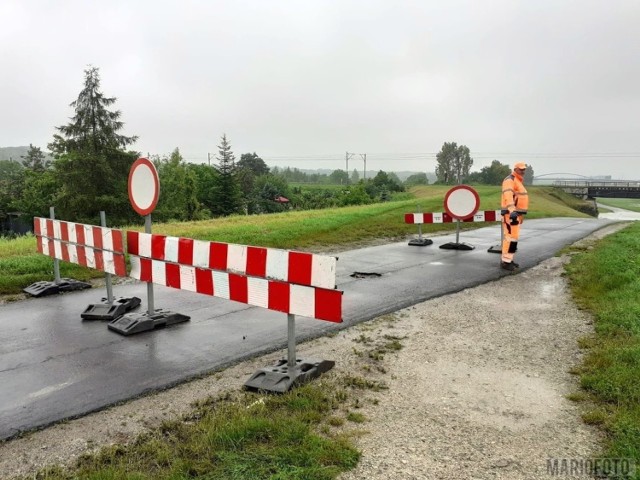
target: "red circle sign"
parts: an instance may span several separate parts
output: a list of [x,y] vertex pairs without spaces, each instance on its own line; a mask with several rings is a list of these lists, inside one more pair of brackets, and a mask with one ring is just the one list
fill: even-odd
[[459,220],[463,220],[472,216],[478,211],[480,202],[479,195],[472,187],[465,185],[459,185],[452,188],[446,193],[444,201],[444,209],[452,218]]
[[157,204],[159,196],[159,180],[156,168],[152,162],[146,158],[138,158],[133,164],[130,170],[128,180],[128,191],[130,203],[135,211],[141,215],[145,216],[151,213],[155,208]]

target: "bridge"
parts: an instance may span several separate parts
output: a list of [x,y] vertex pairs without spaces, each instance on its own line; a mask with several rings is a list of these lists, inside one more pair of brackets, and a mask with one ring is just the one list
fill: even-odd
[[597,197],[604,198],[640,198],[640,181],[599,180],[590,181],[582,180],[556,180],[551,184],[555,187],[563,189],[567,193],[584,198],[593,198]]

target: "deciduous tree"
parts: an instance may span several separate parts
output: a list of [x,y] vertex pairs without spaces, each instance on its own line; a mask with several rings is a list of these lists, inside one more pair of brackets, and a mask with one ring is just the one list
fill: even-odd
[[436,157],[437,164],[436,171],[437,181],[440,183],[449,184],[460,183],[462,179],[469,175],[471,166],[473,165],[473,159],[471,158],[469,148],[463,145],[458,146],[456,142],[445,142],[441,150]]
[[188,221],[200,218],[200,205],[197,198],[197,178],[195,172],[188,168],[177,147],[169,157],[159,161],[157,167],[161,187],[159,200],[154,216],[160,220],[165,221],[175,220],[180,221]]

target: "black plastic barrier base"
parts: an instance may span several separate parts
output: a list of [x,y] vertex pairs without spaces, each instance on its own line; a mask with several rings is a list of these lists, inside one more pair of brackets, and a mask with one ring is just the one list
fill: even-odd
[[102,298],[102,303],[89,305],[81,315],[82,319],[87,320],[105,320],[112,321],[132,310],[138,307],[141,303],[141,299],[137,297],[120,297],[109,303],[106,298]]
[[439,248],[443,249],[462,250],[471,250],[475,249],[475,246],[463,242],[461,243],[450,242],[440,246]]
[[429,239],[419,238],[417,239],[413,239],[408,242],[408,245],[413,246],[427,246],[433,244],[433,240]]
[[123,335],[127,336],[148,331],[183,322],[190,320],[190,317],[185,315],[160,309],[156,309],[154,313],[150,316],[147,312],[143,313],[128,313],[108,323],[108,329]]
[[327,360],[297,359],[296,364],[293,369],[289,369],[287,359],[282,359],[275,365],[271,367],[261,369],[254,373],[244,385],[248,390],[269,391],[280,393],[284,393],[294,386],[300,384],[305,383],[317,377],[334,367],[335,362]]
[[23,289],[24,292],[33,296],[38,297],[56,294],[64,292],[86,289],[91,288],[90,284],[73,279],[67,278],[62,278],[59,283],[57,283],[50,281],[44,281],[36,282]]
[[495,246],[491,246],[488,250],[488,252],[493,253],[502,253],[501,245],[493,245]]

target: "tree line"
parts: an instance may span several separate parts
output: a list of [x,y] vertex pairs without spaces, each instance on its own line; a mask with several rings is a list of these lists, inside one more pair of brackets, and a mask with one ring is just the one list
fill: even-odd
[[[32,216],[49,216],[49,206],[55,206],[57,218],[76,222],[98,224],[100,211],[106,211],[110,225],[117,226],[140,223],[141,219],[133,210],[126,195],[129,169],[140,153],[129,149],[138,138],[122,134],[124,124],[120,110],[112,110],[117,98],[104,96],[100,88],[99,68],[89,66],[84,73],[84,87],[70,106],[75,111],[68,124],[57,127],[51,143],[47,146],[53,156],[52,162],[39,147],[31,145],[21,162],[0,159],[0,222],[19,213],[30,225]],[[275,167],[271,170],[257,153],[243,153],[237,161],[228,137],[222,134],[213,165],[187,163],[177,147],[168,157],[155,155],[150,158],[157,168],[161,186],[158,204],[153,213],[154,221],[176,221],[197,220],[237,214],[255,214],[279,212],[289,209],[308,209],[363,204],[387,200],[396,192],[403,192],[407,187],[429,184],[425,173],[414,174],[402,182],[395,173],[380,171],[371,178],[361,179],[356,169],[351,173],[338,169],[327,175],[303,172],[297,169]],[[467,182],[499,184],[511,168],[496,161],[479,172],[470,172],[473,160],[467,147],[453,142],[444,144],[437,158],[436,174],[438,183],[449,184]],[[337,189],[308,189],[289,184],[304,183],[340,185]]]

